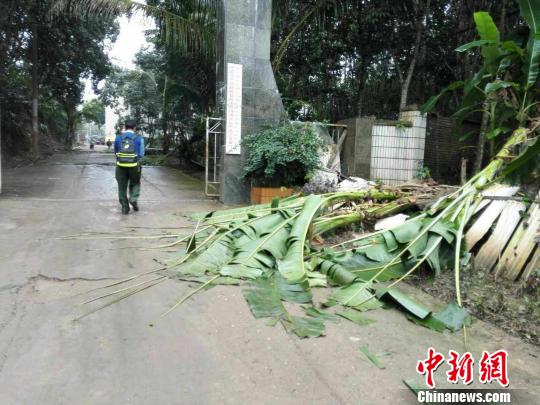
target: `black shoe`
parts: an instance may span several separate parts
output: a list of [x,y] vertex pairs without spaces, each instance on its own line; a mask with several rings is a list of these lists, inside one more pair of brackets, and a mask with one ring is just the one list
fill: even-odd
[[122,214],[125,215],[129,214],[130,210],[129,206],[125,206],[127,207],[122,207]]
[[131,206],[132,206],[134,211],[139,211],[138,203],[136,202],[130,202]]

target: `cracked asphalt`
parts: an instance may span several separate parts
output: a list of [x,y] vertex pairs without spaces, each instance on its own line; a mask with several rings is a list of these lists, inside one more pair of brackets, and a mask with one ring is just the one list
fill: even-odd
[[[141,212],[120,216],[111,154],[99,150],[58,155],[37,165],[3,171],[3,193],[0,197],[0,404],[220,404],[224,403],[301,404],[416,403],[416,398],[403,384],[402,379],[424,380],[414,371],[417,361],[424,358],[430,345],[444,353],[450,349],[465,352],[461,334],[437,333],[412,324],[397,310],[380,310],[365,315],[378,321],[363,327],[345,322],[327,324],[327,337],[317,339],[299,340],[286,334],[279,326],[271,327],[252,317],[238,287],[219,286],[196,295],[165,318],[154,321],[191,288],[187,284],[169,280],[75,321],[97,306],[78,305],[97,293],[90,291],[129,276],[159,268],[159,261],[166,253],[132,248],[167,242],[171,239],[109,239],[111,235],[155,235],[180,232],[191,223],[186,214],[219,208],[217,203],[205,197],[199,181],[176,170],[158,167],[143,167]],[[506,349],[509,353],[509,372],[515,403],[540,403],[540,350],[477,320],[469,330],[468,349],[479,359],[482,350]],[[375,368],[358,350],[363,344],[380,357],[386,369]],[[436,308],[443,304],[412,288],[410,293]],[[449,387],[442,369],[434,376],[439,387]]]

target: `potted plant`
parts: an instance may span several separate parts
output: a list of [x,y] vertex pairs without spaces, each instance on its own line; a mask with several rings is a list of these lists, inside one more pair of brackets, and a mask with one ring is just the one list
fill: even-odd
[[251,181],[251,203],[264,203],[271,202],[273,198],[290,196],[292,192],[292,187],[304,185],[315,169],[319,166],[320,150],[324,146],[324,142],[319,136],[313,125],[306,123],[290,123],[282,126],[269,128],[260,132],[248,135],[244,138],[243,143],[247,151],[247,155],[244,165],[244,176]]

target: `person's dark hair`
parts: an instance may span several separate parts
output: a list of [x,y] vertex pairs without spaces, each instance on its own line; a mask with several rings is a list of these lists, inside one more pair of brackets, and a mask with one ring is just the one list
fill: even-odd
[[126,120],[125,125],[125,129],[135,129],[136,127],[136,122],[133,120]]

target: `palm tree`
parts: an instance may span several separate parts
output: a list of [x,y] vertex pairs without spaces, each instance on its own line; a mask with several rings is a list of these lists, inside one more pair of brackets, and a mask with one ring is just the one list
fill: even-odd
[[[210,56],[215,53],[215,31],[218,23],[217,12],[220,2],[219,0],[148,0],[144,3],[132,0],[53,0],[50,12],[51,18],[59,18],[63,15],[67,15],[83,17],[98,15],[113,17],[121,15],[130,15],[140,12],[147,16],[155,19],[162,31],[166,43],[173,46],[181,52],[199,52]],[[169,11],[172,7],[176,12]]]

